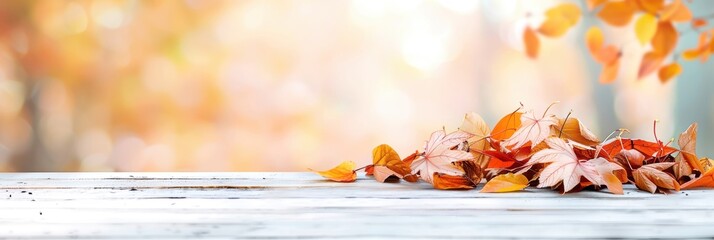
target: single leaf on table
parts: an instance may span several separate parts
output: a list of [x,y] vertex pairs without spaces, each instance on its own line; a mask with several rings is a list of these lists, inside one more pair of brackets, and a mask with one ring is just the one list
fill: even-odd
[[499,175],[493,178],[486,183],[480,192],[489,193],[494,193],[509,192],[520,191],[527,187],[529,183],[528,179],[524,175],[520,174],[508,173]]
[[692,14],[688,7],[684,4],[683,4],[681,0],[674,0],[670,5],[665,6],[660,16],[660,21],[682,22],[686,22],[692,20]]
[[573,118],[563,119],[558,118],[558,123],[552,127],[555,128],[551,130],[554,136],[559,136],[576,142],[588,146],[592,146],[597,145],[600,141],[595,134],[585,127],[581,120],[577,118]]
[[653,14],[657,14],[664,6],[664,0],[635,0],[637,4],[638,7],[643,11]]
[[679,63],[675,62],[673,62],[660,68],[658,72],[658,77],[662,83],[666,83],[670,81],[672,79],[677,76],[682,72],[682,68]]
[[445,190],[454,189],[471,189],[476,186],[468,179],[463,176],[456,176],[435,172],[433,176],[433,184],[434,188],[439,189]]
[[503,142],[504,146],[514,149],[519,148],[529,143],[531,146],[535,146],[550,136],[551,132],[551,127],[559,122],[557,120],[553,115],[549,116],[537,117],[533,111],[529,111],[521,116],[521,126],[516,130],[512,136]]
[[530,26],[526,27],[523,34],[523,38],[525,46],[526,53],[529,57],[533,59],[537,58],[539,51],[540,45],[540,41],[536,33]]
[[490,129],[484,120],[476,113],[472,112],[465,115],[464,120],[459,130],[466,132],[473,135],[467,142],[469,146],[469,151],[474,157],[474,162],[479,165],[480,169],[484,169],[488,166],[489,157],[483,154],[482,153],[490,148],[489,142],[486,139],[490,132]]
[[548,163],[550,164],[544,168],[540,174],[538,187],[552,187],[561,182],[563,182],[564,192],[568,192],[580,183],[580,178],[584,177],[591,182],[599,185],[603,182],[600,178],[597,171],[592,164],[585,164],[579,160],[573,150],[573,147],[560,138],[549,138],[545,140],[550,148],[538,152],[530,159],[529,164]]
[[[415,182],[419,179],[415,175],[411,175],[411,169],[409,165],[405,164],[399,156],[397,152],[390,146],[386,144],[383,144],[378,146],[373,149],[373,166],[383,166],[390,169],[398,175],[394,175],[400,177],[398,178],[403,178],[407,181],[411,182]],[[376,172],[375,171],[375,178],[380,179],[376,177]],[[386,173],[383,170],[382,173]]]
[[651,193],[655,193],[659,189],[668,189],[678,191],[680,190],[680,186],[678,182],[670,175],[663,171],[673,166],[675,164],[672,162],[666,162],[662,163],[656,163],[644,165],[641,167],[633,171],[632,174],[636,185],[639,189],[647,191]]
[[323,177],[333,181],[340,182],[352,182],[356,180],[355,163],[351,161],[344,161],[339,165],[329,170],[323,171],[317,171],[310,169],[308,170],[315,172]]
[[676,46],[678,41],[679,34],[671,22],[668,21],[664,22],[660,21],[657,26],[657,30],[651,41],[652,51],[657,53],[660,56],[665,56],[669,55]]
[[664,59],[664,57],[660,55],[656,52],[649,52],[645,54],[644,54],[641,61],[640,66],[638,73],[638,79],[640,79],[654,72],[658,69],[660,68],[661,64]]
[[523,113],[519,112],[514,112],[507,115],[500,119],[494,127],[492,131],[491,137],[492,139],[501,141],[507,139],[512,136],[515,132],[521,125],[521,117]]
[[641,45],[646,45],[644,44],[649,43],[656,32],[658,24],[657,18],[651,14],[647,13],[640,16],[635,23],[635,32],[638,39]]
[[425,181],[433,184],[432,176],[436,173],[442,173],[455,176],[461,176],[464,174],[463,170],[452,164],[454,162],[474,159],[471,153],[459,150],[452,150],[453,147],[471,138],[471,134],[461,131],[454,132],[447,135],[442,129],[431,134],[430,138],[425,145],[425,150],[423,155],[411,163],[412,174],[417,174]]
[[612,1],[604,4],[603,8],[601,9],[597,15],[602,20],[611,25],[620,27],[628,24],[635,13],[637,9],[631,1]]

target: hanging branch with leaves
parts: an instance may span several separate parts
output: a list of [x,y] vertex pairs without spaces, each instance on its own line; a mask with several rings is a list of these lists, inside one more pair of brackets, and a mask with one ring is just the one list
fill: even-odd
[[[714,28],[706,30],[710,16],[694,17],[686,4],[681,0],[675,0],[668,2],[661,0],[587,0],[586,4],[589,11],[606,24],[615,27],[626,27],[635,19],[634,30],[638,43],[644,46],[650,45],[650,50],[641,56],[641,61],[638,72],[638,80],[655,72],[662,83],[666,83],[681,73],[682,68],[678,61],[681,59],[690,60],[700,59],[704,63],[714,51]],[[546,19],[536,28],[526,26],[523,36],[526,54],[531,58],[538,58],[539,52],[541,37],[554,38],[562,36],[571,28],[577,24],[581,16],[581,10],[575,3],[564,3],[548,9],[544,14]],[[585,37],[586,45],[590,54],[595,61],[603,66],[599,77],[599,81],[606,84],[615,81],[620,67],[620,60],[623,54],[624,47],[618,47],[612,44],[607,44],[601,29],[595,25],[587,30]],[[697,46],[679,53],[674,51],[681,36],[692,32],[699,33],[699,42]],[[677,31],[688,25],[690,29],[685,31]]]

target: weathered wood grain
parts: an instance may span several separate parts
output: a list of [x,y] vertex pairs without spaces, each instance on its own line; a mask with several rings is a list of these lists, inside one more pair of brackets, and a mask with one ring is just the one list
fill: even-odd
[[562,195],[546,189],[529,189],[523,192],[502,194],[486,194],[475,191],[436,191],[426,184],[383,184],[364,177],[353,183],[337,183],[326,181],[311,173],[1,173],[0,178],[0,239],[172,239],[181,238],[236,239],[315,238],[333,239],[378,238],[410,239],[419,238],[581,238],[620,237],[643,238],[714,238],[714,190],[690,190],[668,195],[654,195],[626,186],[624,195],[613,195],[606,192],[585,192]]

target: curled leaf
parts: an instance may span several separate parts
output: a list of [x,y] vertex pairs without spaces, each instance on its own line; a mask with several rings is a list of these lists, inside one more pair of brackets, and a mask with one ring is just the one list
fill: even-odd
[[[403,178],[407,181],[411,182],[415,182],[419,179],[415,176],[410,174],[411,170],[410,166],[403,162],[396,151],[390,146],[386,144],[383,144],[378,146],[373,149],[373,166],[383,166],[390,169],[398,175],[394,175],[400,177],[398,178]],[[377,178],[376,167],[375,169],[375,178]],[[383,170],[382,173],[386,173]]]
[[310,169],[308,170],[315,172],[323,177],[333,181],[340,182],[352,182],[356,180],[356,174],[354,170],[355,168],[355,163],[351,161],[344,161],[339,165],[329,170],[323,171],[317,171]]
[[595,134],[585,127],[583,123],[577,118],[568,118],[567,120],[563,119],[558,119],[557,125],[554,125],[552,132],[555,136],[559,135],[564,138],[577,142],[584,145],[591,146],[597,145],[600,141]]
[[680,74],[682,71],[682,69],[679,63],[675,62],[673,62],[659,69],[658,74],[659,80],[663,83],[665,83],[669,81],[673,78]]
[[525,176],[521,174],[508,173],[506,174],[502,174],[495,177],[488,181],[480,192],[489,193],[494,193],[509,192],[520,191],[527,187],[529,182]]
[[386,182],[395,182],[400,181],[398,180],[405,177],[403,175],[396,172],[386,166],[378,165],[374,166],[374,170],[373,173],[376,180],[383,183]]
[[540,44],[538,37],[536,33],[532,28],[528,27],[526,27],[524,31],[524,35],[523,35],[526,53],[529,57],[534,59],[537,58],[539,52]]

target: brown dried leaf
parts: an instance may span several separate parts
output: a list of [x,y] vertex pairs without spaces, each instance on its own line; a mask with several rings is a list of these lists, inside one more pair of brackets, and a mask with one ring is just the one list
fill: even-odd
[[680,186],[678,182],[670,175],[662,171],[674,165],[674,162],[667,162],[665,163],[658,163],[645,165],[633,171],[632,174],[636,185],[639,189],[647,191],[651,193],[655,193],[658,188],[665,189],[671,189],[676,191],[680,191]]
[[433,176],[433,184],[434,188],[439,189],[445,190],[456,189],[471,189],[476,186],[468,179],[463,176],[455,176],[451,175],[443,174],[436,172]]

